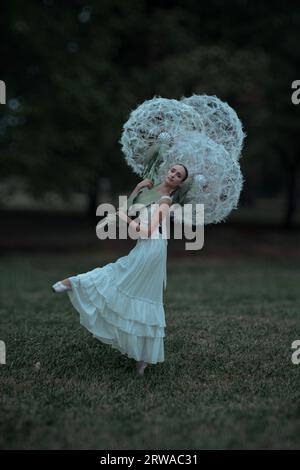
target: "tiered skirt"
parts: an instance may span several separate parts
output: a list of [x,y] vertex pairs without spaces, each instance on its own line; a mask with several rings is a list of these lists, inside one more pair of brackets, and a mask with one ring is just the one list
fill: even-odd
[[123,354],[138,361],[142,360],[153,365],[164,360],[165,314],[163,302],[163,289],[166,283],[167,240],[162,238],[156,239],[138,239],[137,243],[127,256],[124,256],[113,262],[76,276],[69,277],[72,287],[68,294],[73,305],[80,315],[80,322],[94,337],[118,350]]

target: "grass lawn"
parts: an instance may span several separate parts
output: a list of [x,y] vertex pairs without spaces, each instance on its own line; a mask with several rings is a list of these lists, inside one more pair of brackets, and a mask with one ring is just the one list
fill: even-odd
[[118,253],[111,255],[95,254],[59,255],[19,255],[2,257],[0,267],[0,340],[6,341],[7,365],[0,365],[1,400],[0,417],[0,447],[30,449],[163,449],[300,448],[300,365],[293,365],[291,343],[300,337],[300,261],[295,259],[263,257],[198,257],[197,261],[169,258],[168,263],[168,286],[165,294],[166,328],[164,364],[147,366],[144,377],[137,377],[135,370],[135,361],[93,338],[79,323],[79,317],[66,295],[53,295],[49,288],[53,282],[66,276],[83,272],[117,259]]

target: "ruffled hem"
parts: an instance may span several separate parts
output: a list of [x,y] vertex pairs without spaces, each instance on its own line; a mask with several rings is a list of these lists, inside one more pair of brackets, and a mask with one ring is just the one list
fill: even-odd
[[165,317],[163,303],[135,297],[124,292],[114,285],[109,269],[109,264],[99,270],[99,267],[90,272],[69,278],[73,289],[67,293],[74,307],[80,314],[80,323],[96,338],[118,350],[123,354],[138,361],[142,360],[148,363],[164,362],[164,346],[163,339],[165,335]]
[[[99,311],[105,315],[105,307],[114,313],[122,320],[129,320],[145,325],[163,328],[166,327],[164,307],[162,302],[158,302],[130,295],[122,290],[114,284],[114,280],[109,271],[109,264],[101,268],[97,268],[87,273],[82,274],[69,278],[74,292],[80,290],[88,307],[88,315],[93,316]],[[118,324],[113,321],[116,327]],[[99,277],[99,271],[101,274]]]
[[137,361],[144,361],[150,364],[154,364],[165,361],[164,354],[164,344],[163,337],[158,337],[156,338],[131,335],[123,331],[118,329],[112,325],[107,324],[103,318],[99,316],[99,328],[102,333],[97,334],[94,327],[90,327],[86,322],[86,317],[80,317],[80,322],[95,338],[117,350],[128,357]]

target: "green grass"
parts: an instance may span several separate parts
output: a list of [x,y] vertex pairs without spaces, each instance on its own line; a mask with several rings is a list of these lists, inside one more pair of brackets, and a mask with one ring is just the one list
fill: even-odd
[[0,448],[47,449],[95,448],[100,449],[164,449],[299,448],[300,432],[300,367],[291,363],[291,342],[300,338],[300,262],[295,260],[241,257],[237,259],[200,257],[194,262],[170,258],[168,262],[168,287],[165,295],[166,327],[165,363],[148,367],[143,378],[136,376],[135,361],[93,338],[79,323],[79,318],[66,295],[56,296],[49,289],[53,282],[65,276],[83,272],[117,258],[117,254],[103,256],[82,254],[77,256],[57,255],[2,257],[0,269],[1,320],[0,339],[5,341],[7,349],[7,365],[0,365],[1,397],[0,424]]

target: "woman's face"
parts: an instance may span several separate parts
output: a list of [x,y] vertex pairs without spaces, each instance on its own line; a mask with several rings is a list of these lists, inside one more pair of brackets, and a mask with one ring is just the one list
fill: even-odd
[[185,178],[186,174],[185,168],[183,167],[179,164],[174,164],[168,171],[166,177],[166,182],[171,186],[175,188],[180,185],[183,179]]

